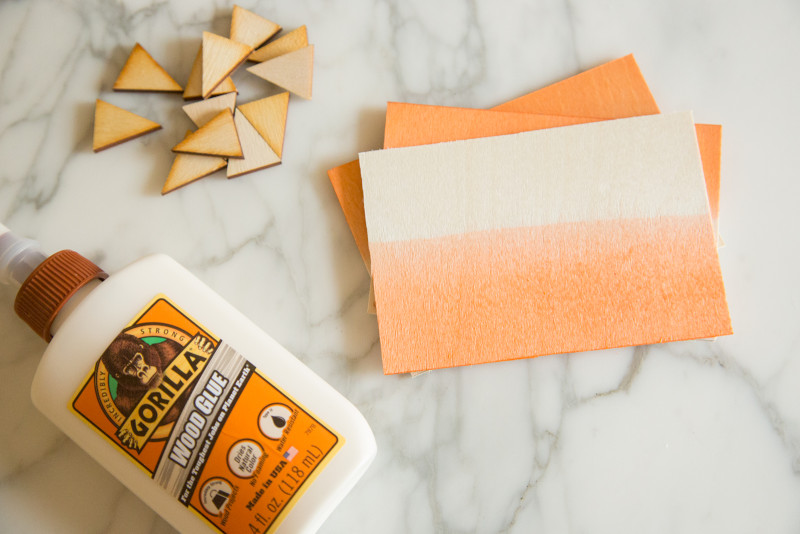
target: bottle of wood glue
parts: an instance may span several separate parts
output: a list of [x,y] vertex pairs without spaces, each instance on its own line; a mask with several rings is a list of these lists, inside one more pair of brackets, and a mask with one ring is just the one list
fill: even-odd
[[34,378],[31,398],[38,409],[153,509],[181,532],[215,531],[229,533],[314,532],[365,471],[377,452],[375,439],[365,419],[352,404],[192,274],[167,256],[153,255],[137,261],[111,276],[75,252],[64,250],[46,258],[35,242],[17,237],[0,224],[0,282],[20,285],[14,309],[48,344]]

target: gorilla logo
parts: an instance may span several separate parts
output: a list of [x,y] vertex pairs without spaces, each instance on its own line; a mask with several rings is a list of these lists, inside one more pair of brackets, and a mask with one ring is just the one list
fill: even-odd
[[[108,371],[109,375],[117,381],[117,393],[114,403],[125,416],[129,416],[141,398],[151,389],[158,387],[162,380],[164,369],[184,348],[176,341],[169,339],[150,345],[130,334],[120,333],[102,355],[100,359]],[[191,391],[187,390],[178,400],[162,421],[162,423],[168,423],[175,420],[183,407]]]

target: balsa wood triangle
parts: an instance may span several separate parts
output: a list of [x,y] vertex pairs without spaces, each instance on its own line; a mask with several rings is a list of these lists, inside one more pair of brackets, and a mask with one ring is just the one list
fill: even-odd
[[249,61],[259,62],[263,62],[285,54],[308,46],[307,30],[305,25],[304,25],[290,32],[254,51],[248,58]]
[[272,166],[281,162],[280,159],[239,110],[237,109],[234,119],[240,138],[244,155],[244,159],[233,159],[229,160],[227,172],[228,179]]
[[97,152],[151,132],[161,128],[160,124],[98,99],[96,103],[94,122],[93,145],[93,151]]
[[[227,162],[223,157],[178,153],[175,158],[167,178],[161,192],[164,195],[197,180],[210,174],[226,166]],[[193,133],[190,130],[185,136],[188,137]]]
[[234,5],[232,15],[230,38],[235,41],[248,45],[255,48],[261,45],[282,29],[279,25],[237,5]]
[[[183,95],[183,99],[187,100],[201,98],[202,80],[202,43],[195,58]],[[209,96],[213,96],[237,91],[236,87],[230,77],[226,77],[212,92]]]
[[228,108],[232,113],[235,109],[237,93],[229,93],[190,104],[184,105],[183,109],[198,128],[202,127],[221,112]]
[[145,91],[168,92],[182,92],[183,88],[161,67],[140,44],[136,43],[113,86],[115,91]]
[[279,94],[239,106],[241,112],[266,141],[279,158],[282,157],[282,153],[289,99],[289,92],[284,92]]
[[311,99],[312,93],[313,65],[313,44],[301,49],[258,64],[247,69],[248,71],[297,95],[307,99]]
[[243,155],[236,128],[233,120],[233,116],[230,110],[225,109],[205,125],[194,132],[173,148],[172,151],[179,152],[241,158]]
[[251,46],[231,40],[209,32],[203,32],[202,61],[202,97],[207,98],[219,84],[235,70],[238,66],[242,64],[253,50]]

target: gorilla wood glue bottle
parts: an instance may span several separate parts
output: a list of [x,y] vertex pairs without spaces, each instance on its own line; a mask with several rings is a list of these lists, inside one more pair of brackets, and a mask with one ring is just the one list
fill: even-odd
[[232,533],[314,532],[362,475],[376,454],[376,443],[368,424],[355,407],[280,345],[179,264],[165,255],[147,256],[110,276],[74,251],[61,251],[47,258],[33,241],[19,238],[0,224],[0,281],[20,286],[15,303],[17,314],[48,342],[32,386],[32,402],[58,427],[179,531],[190,533],[205,531]]

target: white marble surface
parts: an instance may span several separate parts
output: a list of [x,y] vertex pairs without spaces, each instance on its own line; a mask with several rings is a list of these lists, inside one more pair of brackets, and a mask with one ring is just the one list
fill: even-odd
[[[290,29],[306,23],[316,50],[314,101],[291,100],[283,165],[229,182],[218,174],[163,198],[158,194],[171,162],[169,149],[190,125],[174,96],[115,94],[108,90],[136,40],[182,82],[188,74],[203,29],[226,34],[230,7],[223,1],[0,1],[0,219],[19,233],[38,239],[46,249],[76,248],[111,272],[149,252],[165,252],[186,265],[360,407],[376,433],[380,453],[368,473],[322,528],[325,533],[524,532],[611,532],[795,533],[800,531],[800,327],[798,169],[800,10],[795,0],[737,1],[544,0],[540,2],[352,0],[241,3]],[[375,318],[365,314],[369,280],[324,171],[382,143],[384,102],[394,100],[485,108],[633,51],[663,111],[694,110],[697,121],[724,124],[721,207],[722,265],[736,334],[713,343],[700,341],[544,358],[434,372],[416,378],[382,375]],[[34,409],[27,393],[44,344],[11,313],[12,292],[0,291],[0,532],[171,532],[170,528]],[[91,153],[92,110],[97,96],[164,123],[165,130],[98,154]],[[241,72],[237,76],[245,101],[272,90]]]

